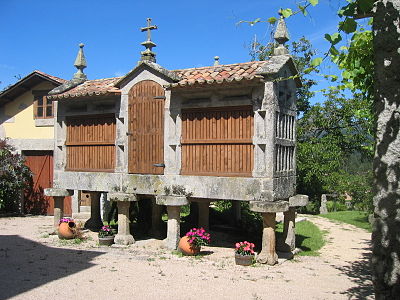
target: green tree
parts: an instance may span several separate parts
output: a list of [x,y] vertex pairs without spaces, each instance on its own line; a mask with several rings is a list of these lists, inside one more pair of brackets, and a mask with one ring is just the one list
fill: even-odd
[[[317,52],[313,48],[311,42],[303,36],[298,41],[294,41],[288,46],[299,74],[300,79],[302,82],[302,87],[297,90],[297,103],[298,115],[307,112],[310,108],[310,99],[316,94],[310,89],[317,84],[316,80],[313,77],[314,73],[318,73],[318,69],[313,69],[313,72],[304,72],[312,68],[312,62]],[[259,61],[267,60],[273,53],[274,43],[269,43],[265,46],[258,42],[253,42],[250,53],[252,60],[261,60]]]
[[13,212],[17,210],[20,197],[20,192],[28,185],[31,175],[30,169],[24,164],[25,161],[23,157],[19,154],[14,153],[15,149],[10,145],[4,139],[0,139],[0,211],[7,212]]
[[308,194],[314,202],[318,202],[322,193],[335,193],[342,194],[346,192],[354,197],[358,192],[359,187],[341,184],[346,180],[353,181],[357,180],[364,183],[362,189],[370,193],[363,199],[355,197],[358,202],[363,202],[362,208],[369,207],[365,201],[371,200],[371,190],[368,186],[368,179],[362,180],[362,176],[369,177],[368,172],[357,172],[347,168],[349,159],[357,154],[359,164],[366,163],[372,165],[372,148],[373,140],[370,133],[372,122],[369,114],[355,113],[364,109],[369,111],[368,104],[365,99],[356,97],[347,99],[337,91],[331,91],[326,95],[327,99],[323,104],[317,103],[298,120],[297,142],[297,158],[298,192]]
[[[375,150],[373,167],[374,179],[374,214],[375,218],[372,237],[373,253],[371,264],[376,299],[397,299],[400,294],[400,219],[399,215],[400,207],[400,157],[399,153],[400,145],[400,78],[398,74],[400,67],[400,0],[347,0],[348,4],[339,11],[339,15],[342,19],[338,24],[340,32],[324,35],[331,45],[328,55],[332,55],[333,61],[339,61],[339,67],[345,68],[347,72],[338,88],[342,88],[351,83],[351,89],[361,91],[365,96],[373,95],[374,104],[373,115],[376,121],[375,132]],[[350,60],[340,60],[340,53],[336,46],[342,39],[341,32],[351,35],[350,48],[359,53],[370,48],[361,49],[364,42],[358,43],[364,34],[362,30],[358,30],[359,26],[356,20],[364,17],[373,17],[372,24],[372,47],[373,59],[368,60],[358,56],[347,56]],[[307,8],[317,5],[319,0],[308,0],[297,4],[297,12],[288,7],[280,11],[286,18],[296,13],[307,14]],[[315,68],[322,62],[322,58],[317,58],[312,62]],[[373,72],[369,72],[371,65],[373,60]],[[353,60],[358,63],[346,63]],[[254,24],[261,19],[255,19]],[[270,17],[268,21],[273,22]]]

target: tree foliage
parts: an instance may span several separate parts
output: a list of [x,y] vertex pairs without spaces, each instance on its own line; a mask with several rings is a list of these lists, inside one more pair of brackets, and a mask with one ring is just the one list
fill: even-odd
[[21,192],[28,184],[31,174],[30,170],[24,163],[25,161],[23,157],[19,154],[14,153],[15,149],[10,145],[4,139],[0,139],[0,211],[7,212],[12,212],[17,210]]
[[[312,62],[317,52],[313,48],[311,42],[303,36],[298,41],[294,41],[289,45],[289,49],[297,69],[299,72],[299,77],[302,82],[302,87],[296,90],[298,115],[307,112],[310,108],[310,100],[315,94],[311,88],[317,84],[316,80],[311,76],[318,72],[317,68],[312,70],[315,72],[305,72],[312,68]],[[260,42],[256,42],[252,45],[250,54],[253,60],[266,60],[273,55],[274,43],[269,43],[263,46]]]
[[[305,114],[298,120],[297,143],[297,154],[298,192],[310,195],[313,201],[318,201],[322,193],[336,193],[340,195],[350,194],[355,202],[359,203],[358,208],[371,208],[371,190],[370,186],[373,140],[371,133],[372,122],[370,114],[356,113],[365,109],[369,112],[368,101],[362,98],[346,98],[337,91],[330,91],[326,96],[326,101],[321,104],[317,103]],[[368,170],[363,170],[356,168],[348,169],[350,158],[353,164],[370,166]],[[352,185],[348,182],[359,182],[362,186]]]

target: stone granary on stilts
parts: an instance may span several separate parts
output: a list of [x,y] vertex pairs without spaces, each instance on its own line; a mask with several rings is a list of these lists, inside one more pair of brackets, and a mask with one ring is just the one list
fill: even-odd
[[224,65],[220,65],[216,56],[214,66],[176,70],[168,70],[156,63],[156,55],[151,49],[157,45],[151,41],[150,31],[156,28],[148,18],[148,25],[140,30],[147,32],[147,40],[141,44],[147,48],[141,54],[141,60],[129,73],[122,77],[92,80],[87,80],[83,70],[86,66],[82,43],[74,65],[78,70],[73,79],[51,91],[48,96],[56,105],[54,164],[54,188],[46,191],[47,195],[55,197],[56,209],[55,220],[62,216],[62,198],[73,193],[72,212],[78,214],[81,210],[77,191],[86,191],[85,195],[91,199],[91,216],[87,225],[94,228],[101,223],[99,203],[100,194],[107,194],[108,199],[118,203],[118,232],[115,238],[115,244],[127,245],[135,242],[129,228],[129,207],[132,201],[144,198],[152,202],[152,221],[153,227],[161,222],[161,206],[166,206],[168,216],[166,246],[171,249],[176,249],[180,236],[180,211],[182,206],[192,202],[198,202],[199,225],[208,227],[209,202],[220,200],[249,201],[251,210],[262,214],[264,222],[262,250],[258,257],[259,262],[274,265],[277,261],[275,238],[275,218],[277,212],[284,212],[285,251],[294,251],[294,233],[295,207],[306,205],[308,196],[296,195],[296,89],[301,85],[293,61],[284,44],[288,39],[285,22],[281,16],[274,36],[277,43],[273,56],[266,60]]

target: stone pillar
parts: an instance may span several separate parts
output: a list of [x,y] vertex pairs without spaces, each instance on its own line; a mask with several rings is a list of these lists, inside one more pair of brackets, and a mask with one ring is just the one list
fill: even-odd
[[235,225],[238,225],[241,220],[241,205],[240,201],[232,201],[232,202],[233,220]]
[[63,209],[64,205],[64,196],[53,196],[54,202],[54,227],[58,229],[59,221],[62,217],[63,219],[64,213]]
[[137,198],[135,194],[115,193],[109,193],[108,198],[112,201],[116,201],[118,208],[118,232],[114,239],[115,244],[120,245],[129,245],[134,243],[135,241],[133,237],[130,233],[130,228],[129,211],[130,203],[133,201],[137,201]]
[[276,216],[276,212],[283,212],[288,211],[289,207],[289,201],[277,201],[273,202],[261,201],[250,201],[250,210],[262,213],[263,221],[262,249],[257,257],[257,261],[264,264],[273,265],[278,262],[278,257],[276,253],[276,238],[275,234]]
[[167,233],[166,244],[167,248],[172,250],[176,250],[180,239],[180,215],[181,207],[179,206],[167,206],[168,219],[167,224]]
[[156,204],[156,200],[154,199],[152,199],[152,224],[151,233],[154,237],[159,238],[161,238],[162,234],[162,227],[161,229],[162,221],[162,206]]
[[262,250],[257,257],[257,262],[270,265],[275,265],[278,261],[278,256],[277,256],[275,247],[276,245],[275,229],[276,223],[276,213],[262,213],[263,221],[263,227],[262,246]]
[[171,195],[161,195],[156,197],[156,203],[159,205],[166,205],[167,207],[168,218],[167,227],[167,237],[165,241],[167,249],[176,250],[179,242],[180,236],[180,214],[181,206],[188,204],[188,200],[185,196]]
[[134,243],[135,241],[133,237],[130,233],[130,227],[129,212],[130,202],[123,202],[119,201],[121,202],[117,202],[118,210],[118,232],[114,239],[114,242],[119,245],[129,245]]
[[78,190],[74,190],[74,193],[71,200],[72,215],[79,213],[79,192]]
[[286,212],[284,212],[284,223],[283,234],[282,245],[277,249],[280,251],[287,252],[291,252],[295,250],[295,221],[296,209],[293,207],[289,207],[289,210]]
[[198,218],[199,214],[199,210],[198,203],[193,201],[190,201],[190,213],[188,219],[188,221],[191,227],[193,227],[197,226],[198,222],[199,222]]
[[85,224],[85,228],[89,229],[93,231],[98,231],[103,225],[100,208],[100,199],[101,193],[99,192],[90,192],[91,204],[91,214],[90,218]]
[[202,202],[198,202],[198,225],[199,227],[203,227],[207,232],[209,229],[209,208],[210,202],[206,201],[200,201]]
[[295,225],[296,211],[296,207],[306,206],[308,203],[308,196],[304,195],[296,195],[289,198],[289,210],[284,213],[284,222],[283,235],[282,239],[278,244],[278,251],[285,252],[291,252],[292,254],[296,247]]
[[45,196],[49,196],[53,197],[54,201],[54,216],[53,220],[54,228],[58,229],[59,221],[62,217],[63,218],[64,214],[63,207],[64,203],[64,199],[66,196],[70,196],[72,193],[65,189],[53,188],[45,188],[44,191]]
[[326,194],[322,194],[321,197],[320,214],[326,214],[328,213],[327,206],[327,198]]

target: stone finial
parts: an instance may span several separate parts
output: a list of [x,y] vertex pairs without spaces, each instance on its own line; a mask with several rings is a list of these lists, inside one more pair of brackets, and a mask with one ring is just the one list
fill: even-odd
[[150,61],[155,63],[156,61],[155,55],[156,57],[156,55],[152,50],[153,47],[157,47],[155,43],[151,41],[151,30],[153,30],[157,29],[157,25],[151,25],[151,18],[147,18],[147,27],[142,27],[141,30],[142,32],[147,31],[147,40],[140,44],[147,48],[145,50],[141,52],[141,60],[144,61]]
[[288,41],[289,41],[289,36],[284,17],[280,12],[280,18],[278,22],[274,36],[274,38],[278,45],[275,47],[274,51],[274,55],[282,55],[289,54],[288,50],[284,44]]
[[215,56],[214,58],[215,62],[214,60],[214,66],[216,66],[220,65],[219,61],[220,57],[219,56]]
[[81,43],[79,45],[80,48],[78,52],[77,56],[75,60],[74,65],[78,70],[74,75],[73,79],[78,79],[85,80],[87,79],[86,75],[83,72],[84,68],[88,67],[87,66],[87,63],[85,58],[83,50],[84,45],[85,44]]

